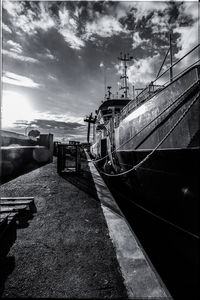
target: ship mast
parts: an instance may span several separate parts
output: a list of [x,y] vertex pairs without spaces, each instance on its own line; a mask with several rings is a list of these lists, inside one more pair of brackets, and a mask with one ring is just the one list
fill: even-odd
[[169,42],[170,56],[170,82],[174,81],[173,80],[173,68],[172,67],[173,63],[173,59],[172,46],[172,36],[170,32],[169,38]]
[[156,79],[158,78],[160,74],[164,64],[168,56],[169,53],[170,55],[170,69],[169,67],[170,72],[169,74],[170,82],[174,81],[173,80],[173,58],[172,43],[172,35],[170,32],[169,37],[169,47],[167,51],[163,61],[161,65],[157,75],[156,78]]
[[124,97],[127,98],[128,98],[128,89],[129,89],[127,81],[128,78],[127,73],[127,62],[132,60],[134,58],[128,54],[130,53],[122,55],[122,52],[120,52],[120,57],[119,55],[118,59],[123,62],[123,75],[119,77],[121,78],[119,79],[123,79],[123,86],[119,88],[124,90]]

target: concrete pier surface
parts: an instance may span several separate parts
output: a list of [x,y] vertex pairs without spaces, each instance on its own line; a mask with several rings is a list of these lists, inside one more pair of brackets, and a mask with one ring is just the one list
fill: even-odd
[[33,197],[37,210],[27,227],[18,229],[16,241],[10,250],[6,259],[0,263],[0,294],[2,298],[20,297],[43,298],[93,298],[104,299],[108,298],[135,299],[147,298],[152,299],[169,299],[170,297],[164,285],[143,251],[136,238],[121,214],[120,210],[93,166],[85,163],[79,175],[69,174],[58,175],[56,171],[56,161],[30,172],[0,186],[0,197]]

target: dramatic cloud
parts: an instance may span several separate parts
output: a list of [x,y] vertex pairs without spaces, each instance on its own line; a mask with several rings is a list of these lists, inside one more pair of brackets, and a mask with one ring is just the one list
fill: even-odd
[[16,17],[16,15],[20,14],[22,12],[23,8],[23,4],[22,2],[18,2],[17,5],[12,1],[3,1],[3,7],[12,17]]
[[[186,54],[193,48],[197,46],[198,40],[197,41],[198,31],[198,25],[199,27],[198,21],[195,23],[190,27],[180,27],[175,29],[174,31],[175,33],[179,33],[179,37],[177,41],[178,51],[175,55],[175,59],[180,59]],[[185,68],[190,66],[192,64],[199,62],[200,57],[199,46],[198,48],[181,60],[181,62],[176,65],[174,73],[176,72],[177,73],[184,70]]]
[[2,53],[3,54],[10,57],[11,58],[24,62],[36,63],[40,62],[36,59],[31,57],[23,56],[25,55],[20,55],[12,51],[14,50],[12,48],[11,51],[5,50],[3,48]]
[[164,11],[167,7],[168,9],[168,1],[119,1],[116,11],[114,12],[117,18],[120,19],[125,17],[126,19],[127,15],[132,15],[134,18],[136,22],[137,22],[143,19],[144,20],[153,12]]
[[56,59],[55,58],[52,54],[48,53],[47,52],[46,57],[52,60]]
[[29,132],[31,129],[36,129],[40,131],[40,133],[53,133],[58,137],[66,140],[75,139],[81,140],[81,138],[84,142],[86,135],[86,126],[82,124],[75,122],[65,122],[52,120],[40,119],[35,119],[35,120],[28,122],[25,120],[20,120],[16,122],[15,123],[16,126],[22,130],[26,129],[27,128]]
[[[174,29],[174,33],[178,33],[179,35],[177,42],[178,51],[175,55],[175,58],[179,59],[197,45],[199,40],[199,15],[197,7],[193,3],[185,2],[187,3],[183,3],[180,7],[179,24],[181,20],[186,21],[181,23],[181,27],[180,25],[175,28]],[[183,60],[183,63],[185,66],[191,63],[196,61],[200,58],[199,55],[199,48],[196,48],[198,49]]]
[[35,82],[31,79],[27,77],[23,76],[10,72],[5,72],[5,73],[2,78],[4,83],[8,83],[8,84],[20,86],[26,87],[37,88],[41,85]]
[[174,32],[175,33],[179,33],[180,36],[179,37],[177,41],[177,46],[181,49],[175,55],[176,58],[180,58],[181,57],[188,52],[191,48],[195,47],[198,43],[197,37],[198,35],[198,27],[199,25],[197,20],[192,26],[188,27],[180,27],[175,29]]
[[75,122],[64,122],[52,120],[37,119],[29,123],[30,125],[34,125],[41,128],[46,129],[51,129],[49,128],[56,129],[62,129],[66,132],[68,132],[72,133],[74,129],[78,129],[82,127],[84,127],[86,126]]
[[50,74],[48,75],[48,79],[53,81],[57,81],[57,79],[54,75]]
[[68,43],[71,48],[79,50],[81,48],[85,45],[84,41],[78,36],[78,23],[76,19],[70,16],[70,15],[69,11],[65,8],[62,9],[64,10],[60,10],[59,13],[60,21],[60,25],[58,30],[60,34],[64,37],[65,41]]
[[127,31],[118,20],[111,16],[106,16],[108,15],[103,16],[99,15],[97,19],[92,22],[88,22],[85,27],[85,32],[86,30],[85,37],[86,39],[90,39],[95,35],[105,38],[120,34],[121,33],[127,33]]
[[183,17],[181,16],[186,16],[186,17],[188,16],[194,20],[197,21],[199,18],[198,3],[196,3],[196,6],[194,2],[195,1],[184,1],[186,2],[182,2],[182,4],[179,8],[180,16]]
[[148,85],[151,81],[155,79],[155,75],[158,71],[158,69],[157,69],[159,65],[158,63],[160,59],[160,55],[158,54],[151,57],[146,57],[148,58],[137,60],[139,61],[135,60],[134,61],[133,65],[129,67],[128,72],[129,82],[131,82],[134,86],[139,87],[146,87],[143,85]]
[[18,29],[18,33],[22,34],[23,32],[29,35],[33,35],[37,34],[37,30],[47,31],[52,28],[57,28],[58,32],[62,35],[67,43],[69,43],[69,46],[75,49],[79,49],[84,46],[84,42],[78,35],[77,28],[78,24],[74,17],[70,17],[69,12],[65,7],[59,10],[59,14],[58,17],[52,15],[49,10],[48,3],[39,2],[37,6],[34,2],[29,2],[31,7],[27,8],[25,2],[18,2],[18,3],[7,1],[3,1],[3,8],[10,14],[13,26]]
[[149,39],[142,39],[139,34],[139,32],[135,32],[133,35],[133,42],[132,47],[133,49],[137,48],[137,47],[145,44],[149,42]]
[[134,8],[137,10],[134,10],[134,16],[136,20],[136,22],[141,19],[145,18],[152,12],[156,12],[166,10],[164,9],[168,8],[168,2],[158,1],[138,1],[134,3]]
[[49,49],[46,49],[44,54],[39,54],[39,56],[43,58],[47,58],[51,60],[56,60],[56,58],[51,52]]
[[[47,6],[45,2],[39,2],[38,6],[37,7],[37,12],[32,9],[27,9],[26,4],[26,2],[20,2],[22,1],[17,2],[17,6],[14,1],[3,1],[3,7],[9,14],[12,18],[12,22],[16,29],[17,28],[22,32],[24,32],[31,35],[36,34],[38,28],[39,29],[45,31],[46,31],[50,28],[51,28],[55,25],[54,21],[51,17],[48,12]],[[30,2],[30,5],[34,8],[35,4]]]
[[170,16],[167,14],[161,15],[160,16],[158,12],[154,12],[154,14],[152,18],[150,20],[149,24],[151,27],[152,33],[158,33],[162,32],[162,33],[166,32],[166,33],[170,31],[170,25],[169,20]]
[[22,47],[21,45],[11,40],[8,40],[7,42],[7,46],[8,44],[11,48],[10,47],[10,51],[14,52],[19,53],[19,54],[23,52]]
[[7,24],[2,23],[2,29],[7,32],[10,33],[12,33],[11,29],[6,25]]
[[64,27],[59,29],[60,34],[64,37],[64,40],[68,43],[71,48],[78,50],[82,48],[85,44],[83,40],[77,36],[76,37],[76,32],[72,31],[72,27],[71,29],[66,28],[68,27]]
[[43,29],[41,30],[46,31],[51,28],[55,26],[55,22],[54,21],[49,13],[48,8],[48,3],[46,6],[45,3],[39,3],[40,11],[38,18],[38,20],[35,20],[33,23],[33,24],[35,27],[36,28]]

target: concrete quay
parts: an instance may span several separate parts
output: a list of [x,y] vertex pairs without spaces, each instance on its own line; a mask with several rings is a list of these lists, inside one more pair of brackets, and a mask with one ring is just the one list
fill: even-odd
[[0,267],[0,294],[2,298],[24,297],[39,298],[89,298],[104,299],[108,298],[123,299],[171,299],[165,286],[149,260],[136,237],[124,218],[116,203],[92,162],[83,162],[81,174],[68,174],[58,175],[56,171],[56,161],[19,177],[0,186],[0,197],[34,197],[36,212],[26,228],[17,229],[17,238],[7,257]]

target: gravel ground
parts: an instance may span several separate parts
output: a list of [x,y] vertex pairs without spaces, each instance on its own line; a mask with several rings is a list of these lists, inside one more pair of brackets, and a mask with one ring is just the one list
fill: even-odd
[[[6,260],[1,264],[5,267],[1,269],[1,290],[3,298],[10,297],[55,298],[123,298],[127,298],[126,290],[111,239],[110,239],[107,227],[101,207],[94,194],[91,179],[86,180],[91,187],[92,193],[87,193],[56,173],[56,164],[54,162],[4,184],[0,188],[0,193],[2,197],[11,196],[34,196],[37,209],[33,219],[29,221],[29,227],[17,230],[17,239],[10,251]],[[3,282],[6,276],[7,280]]]

